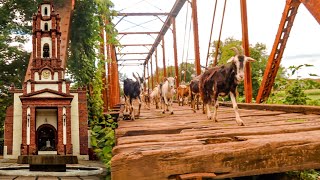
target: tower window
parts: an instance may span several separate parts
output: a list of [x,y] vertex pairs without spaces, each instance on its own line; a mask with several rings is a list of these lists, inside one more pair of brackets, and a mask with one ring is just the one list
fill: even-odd
[[44,9],[44,15],[46,15],[47,17],[48,13],[48,8],[46,6]]
[[44,30],[47,31],[48,31],[48,23],[45,23],[44,26]]
[[50,49],[49,48],[49,44],[47,43],[46,42],[43,46],[43,58],[49,58],[49,56],[50,52],[49,54]]

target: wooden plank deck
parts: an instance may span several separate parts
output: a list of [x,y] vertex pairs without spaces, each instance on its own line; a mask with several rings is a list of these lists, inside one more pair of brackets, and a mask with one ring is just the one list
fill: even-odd
[[195,113],[187,106],[179,107],[175,103],[173,115],[161,114],[161,110],[156,110],[153,105],[151,110],[146,110],[142,108],[141,117],[135,121],[120,121],[116,133],[117,145],[113,148],[112,169],[112,179],[119,180],[135,179],[140,180],[154,180],[177,179],[184,177],[194,177],[198,174],[211,174],[210,179],[215,179],[284,172],[294,170],[320,168],[320,109],[313,111],[319,113],[313,114],[291,113],[280,111],[272,111],[249,109],[239,109],[240,115],[244,121],[246,126],[237,126],[233,109],[229,107],[220,107],[218,111],[218,123],[206,119],[206,115],[202,114],[200,110]]

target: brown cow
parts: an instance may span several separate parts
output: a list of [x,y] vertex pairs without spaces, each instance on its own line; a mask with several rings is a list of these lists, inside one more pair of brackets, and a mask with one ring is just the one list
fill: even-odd
[[[187,99],[189,95],[189,85],[179,85],[179,87],[177,89],[177,94],[178,104],[180,107],[180,101],[183,107],[185,100],[186,99]],[[188,103],[187,101],[186,105]]]

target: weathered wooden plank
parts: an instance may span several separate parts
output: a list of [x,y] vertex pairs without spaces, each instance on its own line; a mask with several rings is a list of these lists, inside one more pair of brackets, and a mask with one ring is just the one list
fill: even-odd
[[234,177],[252,175],[281,172],[309,168],[320,168],[320,160],[320,131],[313,131],[311,132],[301,132],[289,134],[277,134],[257,136],[246,136],[247,140],[221,143],[195,145],[176,148],[160,146],[156,149],[147,149],[115,154],[112,160],[112,178],[117,179],[167,179],[171,176],[190,173],[214,173],[220,178]]
[[320,168],[320,116],[315,114],[286,113],[278,111],[271,111],[248,109],[240,109],[240,114],[247,126],[240,127],[236,125],[232,108],[223,107],[219,108],[218,116],[219,122],[208,121],[205,115],[200,112],[194,113],[187,107],[176,107],[175,115],[162,115],[160,110],[142,111],[141,118],[133,122],[120,121],[117,131],[117,146],[113,149],[112,168],[112,179],[175,179],[181,177],[187,177],[191,174],[212,173],[218,176],[210,178],[224,178],[274,173],[313,168]]
[[[316,114],[320,114],[320,108],[319,106],[315,106],[297,105],[289,105],[271,104],[263,104],[249,103],[251,104],[245,103],[238,103],[238,106],[239,108],[248,109],[267,110],[272,111],[282,111],[292,113],[298,113],[311,114],[309,113]],[[232,104],[230,103],[220,103],[220,105],[225,106],[232,107]]]

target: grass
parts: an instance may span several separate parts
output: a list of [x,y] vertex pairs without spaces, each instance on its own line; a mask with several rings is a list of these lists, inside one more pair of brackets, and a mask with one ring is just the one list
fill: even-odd
[[[304,92],[309,99],[308,101],[307,99],[307,104],[305,105],[313,105],[320,106],[320,89],[310,89],[308,90],[304,90]],[[285,97],[285,91],[276,91],[272,93],[276,94],[275,95],[274,98],[274,102],[272,103],[277,103],[282,104],[281,102]]]

